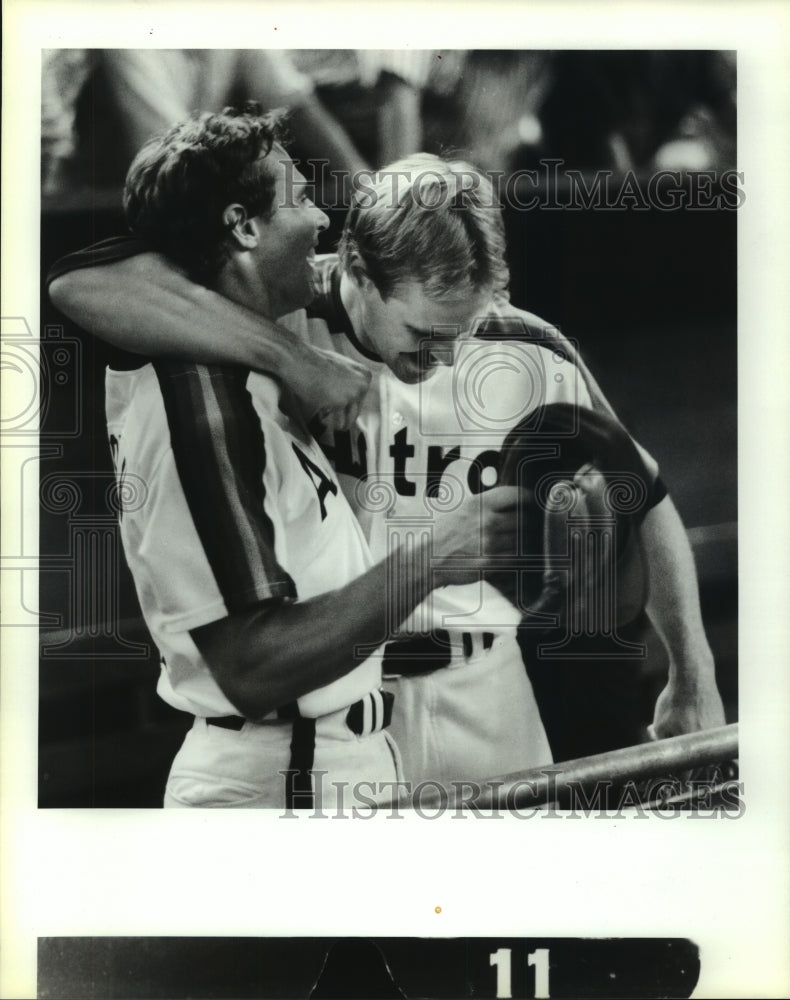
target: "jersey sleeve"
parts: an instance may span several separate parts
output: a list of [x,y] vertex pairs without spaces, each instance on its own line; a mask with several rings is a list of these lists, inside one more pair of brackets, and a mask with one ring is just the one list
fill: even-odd
[[[504,301],[497,301],[490,314],[481,321],[474,335],[484,340],[516,340],[536,343],[557,353],[572,364],[577,373],[577,401],[579,405],[587,406],[595,412],[618,419],[611,405],[587,366],[575,343],[564,336],[559,329],[533,314],[514,308]],[[644,471],[650,484],[650,507],[657,505],[669,493],[661,478],[657,461],[640,443],[632,438],[643,464]]]
[[123,260],[148,251],[146,244],[139,238],[127,235],[108,239],[76,252],[64,256],[56,261],[47,274],[45,283],[47,290],[55,279],[65,274],[79,269],[95,267]]
[[[265,434],[246,387],[247,370],[159,361],[154,365],[169,431],[170,448],[153,480],[154,488],[140,541],[140,554],[153,568],[166,552],[172,553],[154,571],[157,606],[165,611],[167,629],[194,628],[266,601],[296,599],[295,583],[276,558],[275,541],[281,526],[274,523],[266,503],[267,457]],[[183,500],[176,503],[167,494],[168,490]]]

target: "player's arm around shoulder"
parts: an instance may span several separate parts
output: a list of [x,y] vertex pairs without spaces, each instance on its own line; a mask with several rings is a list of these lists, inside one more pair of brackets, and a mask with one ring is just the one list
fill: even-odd
[[111,249],[87,250],[64,259],[55,266],[49,286],[50,297],[59,310],[90,333],[124,351],[153,358],[176,358],[208,364],[233,364],[275,374],[294,392],[304,407],[306,417],[333,414],[336,425],[345,427],[368,390],[371,376],[366,367],[332,352],[318,350],[292,329],[268,319],[192,281],[181,269],[162,254],[142,250],[139,241],[116,241]]

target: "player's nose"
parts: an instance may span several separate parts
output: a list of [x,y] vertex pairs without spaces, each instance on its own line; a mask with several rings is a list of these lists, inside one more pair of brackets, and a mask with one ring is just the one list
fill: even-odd
[[316,233],[326,230],[329,226],[329,218],[321,209],[314,205]]

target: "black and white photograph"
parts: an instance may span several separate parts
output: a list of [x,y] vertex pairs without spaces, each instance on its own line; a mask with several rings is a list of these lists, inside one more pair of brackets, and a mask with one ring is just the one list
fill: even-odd
[[[697,797],[737,806],[737,722],[736,222],[745,194],[736,165],[736,65],[733,51],[68,50],[42,53],[42,313],[51,391],[41,432],[59,452],[40,469],[40,611],[63,626],[41,632],[39,806],[314,808],[382,806],[476,792],[492,778],[712,729],[717,736],[677,746],[695,780],[673,789],[669,772],[643,789],[648,801]],[[595,802],[614,768],[633,779],[657,773],[655,752],[576,765]],[[237,275],[227,234],[257,217],[275,222],[272,248],[256,234],[240,233]],[[530,782],[522,778],[485,794],[504,804]],[[496,574],[476,568],[487,556],[506,561]]]
[[[5,935],[15,957],[0,995],[120,997],[153,996],[781,996],[788,983],[786,805],[780,790],[787,686],[781,593],[759,555],[785,544],[765,463],[786,453],[778,258],[786,249],[771,163],[787,142],[788,78],[776,48],[788,19],[763,4],[752,22],[733,6],[701,25],[703,5],[678,4],[685,35],[627,6],[626,22],[564,24],[555,7],[533,22],[512,4],[467,10],[449,30],[450,4],[368,10],[371,24],[345,31],[346,6],[123,4],[86,22],[81,7],[9,3],[17,54],[3,75],[27,96],[6,103],[2,137],[19,137],[3,167],[3,699]],[[209,938],[229,972],[204,977]]]

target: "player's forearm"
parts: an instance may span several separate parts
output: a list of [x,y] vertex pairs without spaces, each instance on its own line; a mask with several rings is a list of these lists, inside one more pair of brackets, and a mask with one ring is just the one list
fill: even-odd
[[671,498],[667,496],[646,515],[642,528],[642,536],[649,570],[650,588],[646,610],[669,655],[670,681],[686,685],[694,685],[699,679],[710,680],[714,669],[714,661],[705,633],[701,615],[696,568],[687,534]]
[[360,646],[378,647],[427,595],[432,587],[432,575],[428,567],[430,552],[426,546],[410,553],[402,548],[362,576],[339,589],[302,602],[249,612],[193,631],[193,637],[225,695],[244,717],[258,719],[283,705],[345,676],[361,663],[363,658],[354,652]]
[[304,418],[334,412],[342,415],[334,421],[338,429],[353,420],[353,407],[360,404],[370,384],[370,371],[358,363],[334,353],[316,349],[288,329],[200,285],[195,284],[163,256],[146,252],[114,263],[73,270],[55,279],[50,286],[51,300],[64,313],[88,331],[126,351],[154,358],[168,357],[206,363],[236,364],[277,375],[301,402]]
[[66,315],[91,333],[121,349],[151,357],[178,357],[205,363],[233,363],[290,376],[296,366],[299,354],[309,349],[290,331],[190,280],[163,257],[153,253],[144,253],[110,264],[72,271],[54,280],[50,287],[51,300]]
[[259,718],[278,707],[343,677],[361,663],[354,650],[360,646],[376,647],[384,643],[433,588],[452,582],[467,583],[477,578],[491,555],[514,552],[517,533],[516,514],[521,495],[516,487],[501,487],[468,499],[458,507],[437,517],[430,537],[411,545],[405,545],[361,576],[338,589],[303,602],[233,616],[191,632],[194,640],[227,698],[245,717]]

